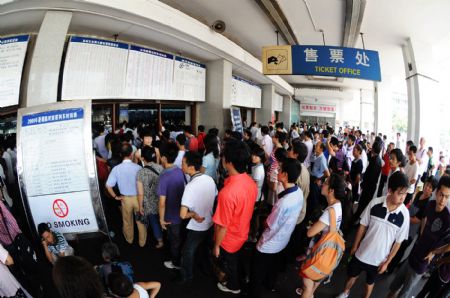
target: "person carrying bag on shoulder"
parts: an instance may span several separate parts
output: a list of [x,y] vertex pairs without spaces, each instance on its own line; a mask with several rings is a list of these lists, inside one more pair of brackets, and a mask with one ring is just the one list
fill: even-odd
[[323,213],[317,222],[315,222],[307,232],[307,236],[312,238],[322,232],[322,236],[312,247],[305,261],[302,265],[299,274],[302,278],[303,282],[303,287],[296,290],[297,294],[304,298],[311,298],[321,282],[330,276],[338,265],[345,251],[345,242],[339,229],[342,221],[342,206],[341,201],[345,200],[346,192],[344,179],[334,172],[324,183],[322,187],[321,193],[327,198],[328,206]]

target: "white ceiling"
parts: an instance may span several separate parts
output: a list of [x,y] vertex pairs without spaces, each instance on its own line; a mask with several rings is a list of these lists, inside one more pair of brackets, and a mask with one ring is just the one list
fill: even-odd
[[[220,20],[224,21],[226,25],[226,29],[223,34],[256,57],[261,57],[262,45],[276,45],[276,37],[275,28],[265,14],[254,0],[181,0],[160,0],[160,1],[181,11],[210,26],[216,21]],[[279,35],[279,41],[281,45],[286,44],[284,40]]]
[[[450,63],[450,0],[368,0],[366,6],[361,27],[364,37],[366,48],[379,51],[381,64],[382,78],[391,81],[392,87],[402,93],[406,93],[404,64],[401,46],[405,43],[407,37],[411,37],[416,44],[424,46],[433,45],[429,55],[416,53],[416,59],[423,65],[439,65],[441,69],[450,69],[442,64]],[[224,34],[254,55],[260,59],[262,46],[274,44],[273,25],[254,0],[230,0],[226,1],[218,0],[159,0],[206,23],[211,23],[218,19],[224,20],[228,26]],[[276,0],[285,15],[297,38],[301,44],[323,44],[322,35],[314,29],[324,29],[326,45],[342,45],[345,23],[346,0],[307,0],[316,28],[312,24],[306,8],[305,0]],[[307,80],[305,76],[283,76],[290,84],[304,84],[338,86],[345,88],[358,88],[369,89],[373,88],[373,83],[369,81],[346,79],[342,82],[314,81]],[[441,75],[438,79],[444,80],[450,77]],[[356,47],[363,47],[359,38]],[[436,75],[447,73],[439,70]]]
[[[416,46],[422,50],[415,53],[420,68],[429,71],[434,71],[432,76],[441,81],[450,82],[448,71],[450,67],[450,0],[368,0],[364,14],[361,30],[364,34],[366,48],[379,51],[383,81],[389,79],[397,92],[406,93],[404,65],[401,47],[410,36]],[[254,0],[159,0],[190,15],[203,23],[210,24],[216,20],[224,20],[227,27],[223,34],[259,59],[262,46],[276,44],[275,28],[269,19]],[[187,56],[203,61],[213,60],[219,58],[209,51],[200,49],[191,44],[187,45],[169,35],[120,21],[82,13],[74,13],[70,28],[70,33],[96,34],[112,38],[115,33],[119,33],[119,39],[150,45],[160,49]],[[324,29],[326,45],[341,45],[343,40],[345,17],[345,0],[307,0],[317,29]],[[315,30],[308,14],[304,0],[276,0],[285,15],[297,38],[301,44],[322,44],[322,34]],[[15,14],[0,15],[0,35],[27,32],[37,32],[44,16],[44,11],[25,11]],[[356,88],[371,89],[373,84],[369,81],[346,79],[342,82],[310,81],[303,76],[283,76],[290,84],[304,84],[336,86],[347,88]],[[246,70],[235,68],[236,73],[246,76]],[[356,47],[362,47],[362,42],[358,39]],[[280,35],[280,44],[285,43]],[[27,1],[16,1],[19,5]]]
[[315,31],[321,29],[324,31],[326,45],[342,46],[344,32],[345,18],[345,0],[307,0],[316,28],[314,28],[309,16],[305,2],[302,0],[277,0],[280,6],[301,45],[323,45],[322,33]]

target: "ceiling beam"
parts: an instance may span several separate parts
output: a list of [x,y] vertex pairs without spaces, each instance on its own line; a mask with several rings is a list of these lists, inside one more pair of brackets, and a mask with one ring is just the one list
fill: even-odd
[[299,44],[298,40],[295,35],[287,19],[276,0],[255,0],[255,1],[265,13],[287,44],[294,45]]
[[343,42],[343,47],[355,47],[356,42],[359,37],[360,29],[362,22],[364,14],[366,4],[366,0],[346,0],[346,7],[345,26]]
[[[353,48],[355,46],[360,34],[360,29],[362,22],[364,14],[366,4],[366,0],[346,0],[345,31],[344,29],[343,47],[349,47]],[[343,78],[338,78],[337,81],[339,82],[343,82]]]

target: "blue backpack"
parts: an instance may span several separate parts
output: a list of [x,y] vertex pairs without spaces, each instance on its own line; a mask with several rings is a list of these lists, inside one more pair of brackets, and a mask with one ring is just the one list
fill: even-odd
[[115,272],[124,274],[133,284],[134,282],[134,272],[132,267],[130,263],[128,262],[112,262],[111,265],[111,272]]

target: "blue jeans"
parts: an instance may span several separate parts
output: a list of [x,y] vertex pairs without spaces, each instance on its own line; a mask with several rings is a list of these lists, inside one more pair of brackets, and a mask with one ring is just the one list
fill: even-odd
[[[197,249],[211,233],[212,229],[205,231],[196,231],[188,229],[187,237],[186,238],[182,253],[181,262],[181,270],[182,278],[186,280],[192,279],[193,277],[194,257]],[[208,259],[208,254],[206,253],[200,257],[207,259]]]
[[162,232],[162,231],[159,220],[159,215],[157,214],[150,214],[148,215],[149,225],[150,225],[153,232],[153,234],[156,239],[156,240],[161,241],[163,237]]

